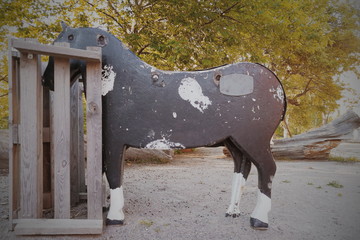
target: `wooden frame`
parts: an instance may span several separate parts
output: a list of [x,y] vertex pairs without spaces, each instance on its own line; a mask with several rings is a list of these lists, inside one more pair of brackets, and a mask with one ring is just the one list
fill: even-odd
[[[28,39],[9,39],[9,161],[9,215],[10,229],[15,229],[15,233],[20,235],[89,234],[101,234],[103,229],[102,206],[102,142],[101,73],[101,48],[90,48],[86,50],[70,49],[68,44],[64,44],[52,46],[40,44]],[[87,204],[88,214],[87,219],[70,219],[71,202],[78,202],[81,179],[69,175],[72,168],[79,176],[79,169],[84,167],[73,161],[82,152],[72,146],[74,141],[81,142],[78,136],[72,137],[73,132],[83,132],[79,129],[72,127],[71,122],[77,122],[78,115],[72,116],[70,90],[70,58],[87,60],[87,132],[88,136],[87,167]],[[54,56],[54,81],[56,90],[53,95],[53,107],[49,109],[43,107],[52,104],[44,104],[41,80],[41,67],[40,54]],[[54,219],[43,219],[43,179],[53,175],[53,193]],[[43,174],[43,143],[51,141],[51,173]],[[49,128],[43,126],[43,111],[54,113]],[[76,190],[71,189],[76,185]],[[14,47],[17,51],[13,51]]]

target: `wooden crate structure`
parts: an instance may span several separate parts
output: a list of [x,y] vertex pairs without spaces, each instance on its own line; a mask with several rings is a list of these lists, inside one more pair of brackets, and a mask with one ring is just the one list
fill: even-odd
[[[69,44],[42,45],[30,39],[9,39],[9,156],[9,214],[10,228],[15,230],[17,235],[92,234],[101,234],[103,228],[102,205],[103,194],[102,187],[102,134],[101,75],[101,48],[90,47],[86,50],[75,49],[69,48]],[[72,185],[80,186],[81,178],[70,177],[70,172],[73,165],[78,170],[84,167],[70,161],[73,155],[80,154],[77,150],[83,146],[74,144],[74,138],[79,137],[75,132],[81,133],[82,129],[71,129],[71,119],[75,110],[71,110],[70,97],[70,59],[79,59],[87,62],[87,76],[86,93],[87,105],[86,109],[87,127],[87,219],[75,219],[70,217],[71,196],[79,198],[79,192],[72,193]],[[46,101],[50,94],[41,85],[41,55],[54,56],[54,78],[55,90],[50,101]],[[54,199],[50,204],[54,209],[54,218],[43,218],[43,211],[44,199]],[[51,197],[44,195],[44,182],[52,181]],[[44,169],[44,159],[46,155],[51,158],[51,171]],[[50,120],[44,119],[44,111],[52,116]],[[44,145],[50,143],[50,147],[47,151]]]

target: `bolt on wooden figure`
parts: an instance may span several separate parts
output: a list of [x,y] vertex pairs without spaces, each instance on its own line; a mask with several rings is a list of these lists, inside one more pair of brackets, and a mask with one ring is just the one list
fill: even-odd
[[[63,24],[63,31],[54,42],[69,42],[72,48],[84,49],[88,46],[101,46],[103,70],[102,84],[103,124],[103,158],[105,171],[110,187],[110,207],[107,217],[107,224],[122,224],[124,220],[123,207],[124,203],[123,190],[123,155],[127,147],[162,149],[177,149],[224,145],[229,149],[234,160],[235,169],[233,178],[231,200],[226,216],[238,217],[240,213],[239,204],[243,187],[249,174],[252,162],[258,169],[258,200],[250,219],[251,226],[257,229],[268,229],[268,213],[271,207],[271,184],[276,170],[276,166],[270,150],[270,140],[275,130],[284,116],[286,109],[286,101],[284,91],[277,77],[268,69],[262,65],[250,63],[238,63],[201,71],[185,72],[162,71],[142,61],[136,56],[119,40],[112,35],[99,29],[89,28],[72,28]],[[81,74],[86,84],[85,62],[72,60],[71,65],[72,79]],[[53,60],[51,57],[43,79],[45,85],[53,89]]]

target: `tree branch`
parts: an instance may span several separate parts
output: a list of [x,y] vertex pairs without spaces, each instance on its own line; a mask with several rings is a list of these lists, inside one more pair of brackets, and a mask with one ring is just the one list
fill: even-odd
[[137,54],[138,56],[142,54],[145,49],[149,46],[151,45],[149,44],[147,44],[145,45],[137,51]]
[[[124,26],[113,16],[107,13],[104,10],[100,9],[94,7],[96,6],[88,1],[85,1],[87,4],[96,9],[101,13],[110,18],[114,21],[123,29],[124,29]],[[108,2],[109,4],[109,1]]]
[[201,25],[202,27],[210,24],[213,23],[213,22],[221,17],[225,16],[225,14],[229,12],[235,7],[239,4],[241,3],[239,2],[237,2],[235,3],[223,11],[215,18]]

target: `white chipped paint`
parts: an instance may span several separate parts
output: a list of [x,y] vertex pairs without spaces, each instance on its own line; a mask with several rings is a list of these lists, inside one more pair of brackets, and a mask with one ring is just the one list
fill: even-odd
[[252,107],[252,112],[255,113],[256,113],[255,108],[256,107]]
[[152,149],[158,149],[167,150],[172,148],[176,148],[183,149],[186,147],[180,143],[171,142],[168,140],[163,136],[163,138],[161,139],[156,140],[149,143],[145,146],[145,148]]
[[154,130],[150,130],[148,133],[147,137],[151,139],[153,139],[155,136],[155,131]]
[[241,197],[246,181],[242,174],[243,173],[234,173],[232,182],[232,186],[231,199],[230,204],[226,212],[227,214],[232,215],[236,215],[240,214],[240,203]]
[[251,98],[253,99],[251,100],[255,102],[257,100],[255,98]]
[[182,78],[179,88],[178,87],[178,92],[180,96],[183,100],[187,101],[195,108],[199,110],[199,111],[203,113],[208,107],[208,106],[212,104],[212,103],[208,97],[203,95],[202,89],[198,82],[193,78],[188,77],[183,79]]
[[173,118],[177,118],[177,113],[175,112],[173,112]]
[[282,102],[280,103],[284,103],[284,93],[282,88],[280,87],[282,86],[277,86],[276,90],[273,86],[270,90],[269,88],[269,92],[273,93],[274,100],[275,98],[276,100]]
[[123,212],[124,202],[123,187],[121,186],[120,188],[112,189],[110,189],[110,208],[108,213],[107,218],[111,220],[124,220],[124,214]]
[[105,65],[103,68],[102,75],[102,79],[101,77],[102,83],[102,96],[104,96],[109,92],[113,90],[116,74],[113,70],[113,66],[109,65]]
[[271,199],[264,194],[258,189],[257,203],[255,208],[251,215],[252,218],[255,218],[265,223],[268,223],[268,213],[270,212],[271,208]]

